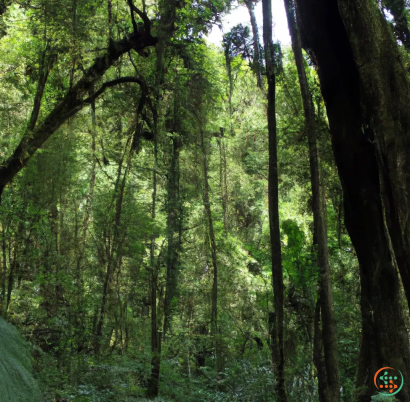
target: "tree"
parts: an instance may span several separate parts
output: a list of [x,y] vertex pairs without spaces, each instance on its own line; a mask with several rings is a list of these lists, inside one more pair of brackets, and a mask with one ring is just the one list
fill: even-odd
[[[298,72],[299,81],[303,104],[309,147],[310,171],[311,171],[312,203],[314,218],[314,234],[318,248],[317,253],[318,264],[320,271],[320,306],[323,332],[322,337],[324,347],[328,400],[333,401],[340,400],[339,366],[338,357],[337,332],[333,304],[333,297],[331,275],[329,262],[326,217],[326,204],[322,195],[323,188],[321,184],[316,130],[315,125],[315,110],[304,67],[300,35],[296,22],[294,3],[290,0],[286,0],[285,5],[290,33],[292,41],[292,47]],[[320,382],[322,378],[319,359],[316,364]],[[316,310],[315,317],[319,314]]]
[[[359,2],[312,0],[287,4],[294,49],[272,43],[270,1],[264,1],[264,37],[266,61],[262,60],[252,2],[246,1],[252,27],[237,26],[225,35],[223,49],[209,44],[202,38],[230,7],[226,0],[103,2],[34,0],[2,3],[0,52],[0,151],[3,191],[0,209],[0,312],[32,346],[33,383],[24,359],[11,336],[5,351],[7,372],[15,386],[27,398],[27,383],[38,387],[43,399],[60,401],[160,399],[170,401],[290,400],[294,401],[369,400],[374,392],[373,368],[386,364],[408,374],[408,316],[401,304],[404,300],[397,269],[406,290],[406,198],[399,207],[398,186],[406,190],[405,84],[406,73],[393,58],[401,54],[404,67],[408,56],[402,41],[396,44],[392,30],[401,11],[386,23],[380,10],[365,2],[359,5],[369,12],[359,20],[352,13]],[[407,401],[409,393],[406,382],[397,397]],[[397,105],[397,121],[391,119],[392,105]],[[381,44],[391,60],[381,59]],[[269,91],[262,90],[265,70]],[[308,50],[308,57],[302,55],[301,44]]]
[[[303,25],[304,45],[313,53],[320,68],[321,91],[326,102],[334,153],[343,189],[345,223],[360,262],[362,331],[360,359],[357,385],[362,388],[361,400],[369,400],[372,385],[369,374],[374,366],[389,364],[407,372],[407,358],[403,359],[409,352],[408,348],[407,333],[404,327],[398,277],[393,263],[385,226],[376,149],[371,136],[372,132],[361,108],[361,79],[336,1],[324,4],[316,2],[303,3],[298,1],[297,4]],[[397,318],[395,329],[384,327],[383,323],[393,315]],[[390,341],[394,340],[395,348],[384,348],[384,337],[388,334]],[[319,26],[319,30],[309,30],[313,26]],[[373,14],[367,16],[371,21],[375,18]],[[389,308],[383,300],[390,300]],[[404,284],[406,277],[402,275]]]
[[284,320],[283,305],[284,301],[283,290],[283,278],[280,235],[278,195],[278,176],[276,124],[275,95],[276,88],[275,73],[275,53],[272,38],[272,17],[271,4],[270,0],[265,0],[262,2],[263,8],[263,34],[265,50],[265,55],[266,71],[268,83],[268,106],[267,111],[269,143],[269,166],[268,189],[269,221],[271,244],[272,266],[272,276],[274,296],[275,317],[274,328],[274,335],[275,341],[272,347],[272,355],[276,370],[276,387],[278,396],[280,401],[287,401],[285,385],[284,370],[285,363],[283,342],[284,334]]
[[[108,51],[102,56],[96,58],[88,69],[84,71],[83,76],[75,85],[71,85],[62,100],[58,102],[41,123],[36,125],[40,109],[42,95],[47,81],[49,70],[52,66],[52,56],[45,65],[46,49],[43,56],[42,69],[38,82],[37,91],[29,125],[19,144],[15,149],[13,153],[1,167],[0,178],[0,195],[4,188],[25,165],[32,156],[57,129],[86,105],[90,104],[108,88],[126,82],[139,82],[138,79],[126,77],[104,83],[99,90],[90,96],[85,98],[90,87],[105,74],[108,69],[125,53],[134,50],[144,55],[143,49],[155,45],[158,40],[151,35],[151,22],[146,14],[130,2],[131,14],[134,31],[116,42],[110,41]],[[143,20],[143,26],[138,29],[134,17],[134,11]]]
[[252,0],[244,0],[246,6],[249,12],[252,29],[253,39],[253,49],[254,53],[253,62],[253,68],[256,74],[258,87],[263,90],[262,67],[263,63],[259,38],[258,28],[256,19],[254,11],[254,6],[255,2]]

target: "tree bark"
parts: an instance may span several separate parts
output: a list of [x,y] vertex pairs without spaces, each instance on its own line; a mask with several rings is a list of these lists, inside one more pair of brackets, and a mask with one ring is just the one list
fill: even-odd
[[224,44],[225,48],[224,51],[225,57],[225,61],[227,72],[229,83],[228,103],[229,109],[229,122],[230,126],[229,130],[231,137],[233,134],[233,128],[232,119],[233,115],[232,98],[233,94],[234,86],[232,71],[231,59],[230,50],[231,43],[229,41]]
[[[149,381],[147,392],[147,398],[154,398],[158,396],[159,388],[159,381],[161,357],[161,337],[158,332],[157,311],[157,299],[158,271],[155,262],[156,235],[152,234],[150,248],[150,269],[151,277],[150,286],[151,308],[151,350],[152,354],[151,359],[151,375]],[[154,223],[156,217],[157,177],[158,159],[157,136],[157,130],[158,126],[157,117],[154,117],[154,157],[153,180],[152,203],[151,218]]]
[[314,317],[314,327],[313,350],[313,361],[317,371],[318,384],[318,388],[319,402],[326,402],[333,401],[329,396],[327,386],[328,382],[326,372],[326,367],[322,357],[322,334],[320,326],[320,295],[318,295],[318,299],[316,303]]
[[128,148],[129,140],[123,155],[118,168],[117,179],[114,192],[114,198],[116,202],[114,224],[113,235],[111,245],[108,249],[107,264],[107,268],[105,276],[100,311],[96,331],[96,338],[95,349],[98,354],[100,350],[106,313],[111,282],[119,260],[121,257],[122,239],[120,237],[121,214],[126,181],[126,180],[130,165],[130,161],[128,157],[128,163],[121,181],[121,173],[125,155],[129,152]]
[[42,52],[40,57],[39,68],[39,76],[37,84],[37,88],[32,111],[28,127],[28,131],[33,131],[35,127],[39,114],[41,106],[41,102],[49,74],[55,61],[55,56],[47,54],[50,50],[49,47],[49,43],[47,43],[45,48]]
[[167,235],[168,239],[167,262],[166,285],[166,291],[164,305],[164,323],[163,338],[165,339],[167,331],[170,327],[172,312],[172,302],[176,293],[178,272],[178,263],[182,239],[182,207],[180,199],[179,180],[179,156],[181,145],[181,141],[175,132],[172,142],[172,153],[171,162],[168,174],[168,197],[167,208],[168,212],[167,221]]
[[[407,333],[400,300],[400,286],[397,273],[391,258],[388,239],[385,232],[378,167],[373,143],[367,138],[368,128],[365,124],[361,107],[361,92],[360,77],[346,32],[338,8],[337,0],[296,0],[302,23],[305,45],[314,55],[317,62],[322,94],[325,100],[329,122],[333,149],[343,190],[344,212],[345,224],[357,254],[360,267],[361,290],[362,328],[359,368],[357,383],[358,391],[356,399],[362,401],[369,401],[374,391],[373,377],[375,368],[386,366],[397,368],[406,376],[409,372],[410,356]],[[406,401],[409,401],[409,385],[405,383],[399,397]]]
[[251,0],[245,0],[245,4],[248,10],[250,18],[252,30],[253,38],[254,53],[253,62],[253,68],[256,74],[257,80],[257,85],[262,91],[263,87],[263,80],[261,71],[263,63],[262,58],[260,52],[260,45],[258,29],[256,18],[254,12],[254,2]]
[[216,248],[216,243],[214,231],[212,213],[209,194],[208,169],[208,165],[206,147],[203,128],[201,126],[201,145],[203,160],[204,186],[203,199],[205,215],[208,221],[209,238],[211,249],[213,272],[212,300],[211,311],[211,334],[214,338],[216,353],[216,361],[217,371],[219,372],[221,368],[221,363],[219,343],[218,324],[218,272]]
[[220,185],[222,208],[224,228],[225,236],[228,232],[228,206],[227,173],[227,167],[226,148],[226,144],[224,140],[224,132],[223,128],[220,128],[220,136],[217,141],[218,143],[220,160],[219,161]]
[[182,242],[182,232],[183,208],[180,196],[180,171],[179,158],[182,145],[182,141],[180,137],[180,126],[179,115],[180,111],[179,88],[179,79],[177,74],[174,92],[173,117],[172,129],[173,133],[172,141],[171,158],[168,174],[168,178],[167,217],[167,236],[168,240],[166,284],[164,306],[164,320],[163,339],[165,340],[167,332],[171,325],[173,301],[177,291],[177,286],[179,258]]
[[5,292],[6,294],[6,286],[7,264],[7,252],[6,233],[4,225],[4,221],[2,224],[2,259],[3,257],[2,265],[1,286],[2,295],[1,296],[0,315],[4,316],[4,312],[5,308],[4,304],[6,297]]
[[7,315],[11,300],[11,294],[13,289],[14,281],[14,275],[17,262],[16,258],[17,256],[17,247],[15,243],[14,248],[13,255],[13,259],[11,263],[10,262],[10,267],[8,279],[7,296],[5,311],[5,316],[8,316]]
[[304,111],[306,129],[308,137],[313,207],[314,223],[317,246],[317,259],[320,272],[320,299],[321,303],[324,353],[325,357],[327,389],[330,401],[340,401],[340,387],[337,336],[337,331],[333,306],[332,282],[328,254],[328,249],[326,215],[326,208],[325,199],[322,203],[319,163],[315,122],[315,110],[304,66],[300,35],[296,22],[295,6],[293,0],[285,0],[285,6],[292,43],[292,47],[296,63]]
[[[164,61],[167,36],[172,35],[173,28],[176,15],[176,5],[175,0],[167,1],[162,0],[159,4],[162,16],[158,30],[159,39],[156,48],[156,68],[155,89],[154,93],[155,103],[153,108],[154,122],[153,126],[154,146],[153,194],[152,213],[152,218],[154,221],[156,214],[156,195],[158,160],[159,116],[160,96],[164,78]],[[158,273],[154,267],[155,235],[153,235],[151,241],[151,273],[152,277],[151,284],[151,348],[152,352],[151,365],[151,374],[147,391],[147,397],[154,398],[158,395],[161,358],[161,336],[158,332],[157,311],[157,281]]]
[[[156,47],[156,69],[155,90],[154,94],[155,100],[155,104],[153,108],[154,122],[154,161],[153,184],[153,201],[152,218],[155,219],[156,197],[156,179],[158,164],[158,154],[157,143],[159,136],[159,116],[161,92],[165,73],[164,62],[166,47],[166,41],[173,34],[176,17],[176,10],[177,4],[176,0],[160,0],[159,4],[159,8],[161,12],[161,17],[158,29],[158,34],[159,38]],[[158,331],[156,297],[157,278],[158,273],[154,274],[154,259],[155,237],[153,235],[151,245],[151,266],[153,278],[153,282],[151,292],[151,310],[155,317],[151,317],[151,339],[152,357],[151,364],[152,368],[147,393],[148,398],[154,398],[158,395],[161,358],[161,337]]]
[[386,222],[408,302],[410,307],[410,140],[410,87],[407,70],[401,59],[396,41],[376,4],[368,0],[338,0],[340,12],[353,53],[360,80],[359,85],[361,92],[361,110],[363,117],[364,134],[372,145],[377,160]]
[[277,160],[277,148],[276,115],[275,101],[276,97],[276,82],[274,64],[274,48],[272,38],[272,15],[271,0],[262,0],[263,14],[263,36],[265,48],[265,57],[268,87],[268,106],[267,111],[269,143],[269,167],[268,190],[268,201],[272,265],[272,276],[274,296],[275,318],[275,328],[276,346],[273,350],[273,358],[276,374],[276,389],[279,401],[283,402],[287,401],[284,367],[285,366],[284,351],[284,295],[283,272],[281,250],[279,218],[278,177]]

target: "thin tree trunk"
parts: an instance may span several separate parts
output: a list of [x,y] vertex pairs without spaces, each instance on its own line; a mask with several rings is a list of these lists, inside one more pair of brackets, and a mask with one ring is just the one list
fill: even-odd
[[341,194],[340,199],[337,209],[338,213],[337,222],[337,234],[338,244],[338,248],[341,249],[341,236],[342,224],[343,202],[343,198]]
[[333,400],[329,398],[327,387],[328,379],[327,381],[326,369],[325,364],[322,357],[322,334],[320,326],[320,295],[318,295],[318,299],[316,303],[314,317],[314,327],[313,350],[313,361],[317,371],[318,385],[319,402],[328,402]]
[[182,223],[182,206],[180,201],[179,178],[179,156],[181,144],[181,140],[178,138],[178,134],[174,134],[172,141],[172,153],[171,162],[168,175],[168,199],[167,208],[168,212],[167,223],[168,240],[167,261],[166,286],[166,291],[164,303],[164,321],[163,338],[165,339],[167,331],[169,330],[171,322],[173,299],[176,293],[178,272],[178,263],[181,245]]
[[[158,396],[159,388],[159,382],[161,358],[161,337],[158,332],[157,311],[157,300],[158,272],[156,268],[155,258],[156,237],[154,233],[151,237],[150,252],[150,268],[151,276],[150,287],[151,309],[151,374],[148,385],[147,394],[147,398],[154,398]],[[156,47],[156,77],[155,100],[155,104],[153,112],[154,116],[153,134],[154,138],[154,155],[153,178],[152,204],[151,217],[154,223],[156,216],[157,177],[158,161],[158,144],[157,146],[159,125],[158,116],[158,110],[161,86],[163,77],[164,59],[165,44],[163,39],[161,38]]]
[[229,123],[230,125],[229,130],[231,137],[233,134],[233,128],[232,119],[233,115],[232,98],[233,94],[234,86],[231,61],[232,61],[230,53],[230,50],[231,44],[228,40],[224,45],[225,62],[226,66],[229,83],[228,101],[229,111]]
[[28,127],[28,130],[33,131],[36,125],[40,111],[41,103],[42,98],[49,74],[56,59],[55,57],[47,54],[50,50],[49,48],[49,44],[47,41],[45,48],[41,54],[40,58],[39,67],[39,77],[38,79],[36,93]]
[[116,204],[114,224],[114,232],[111,247],[108,247],[108,254],[107,269],[104,281],[101,305],[96,331],[96,340],[95,347],[96,353],[99,353],[101,345],[104,324],[110,287],[114,272],[117,267],[117,263],[120,258],[121,252],[120,226],[121,222],[121,215],[123,199],[127,175],[130,165],[130,161],[128,158],[128,163],[121,182],[121,171],[125,155],[128,150],[128,145],[130,141],[129,140],[119,165],[117,177],[117,182],[115,186],[114,196],[116,200]]
[[279,401],[283,402],[287,401],[285,381],[284,336],[284,291],[280,236],[279,217],[278,179],[277,160],[276,114],[275,106],[276,92],[276,82],[274,66],[274,48],[272,38],[272,11],[271,0],[262,0],[263,14],[263,35],[265,47],[265,57],[268,87],[268,108],[267,112],[268,124],[269,146],[269,163],[268,196],[269,219],[272,262],[272,276],[274,295],[276,348],[273,348],[273,360],[275,364],[276,378],[276,389]]
[[4,222],[3,221],[2,228],[2,253],[3,261],[2,266],[1,287],[2,292],[1,301],[1,305],[0,314],[4,316],[4,312],[5,308],[4,304],[6,297],[6,286],[7,264],[7,252],[6,237],[5,239],[6,234],[4,226]]
[[212,212],[210,203],[208,173],[208,164],[204,132],[201,126],[201,145],[203,161],[204,185],[203,199],[205,215],[208,221],[209,238],[211,249],[213,272],[212,298],[211,307],[211,334],[214,338],[216,354],[216,360],[217,371],[219,372],[221,368],[221,360],[219,343],[218,322],[218,272],[216,248],[216,243],[213,224]]
[[179,255],[181,250],[182,238],[182,204],[180,198],[180,170],[179,159],[182,142],[179,136],[180,129],[179,112],[180,108],[179,101],[179,81],[177,74],[174,92],[173,119],[173,133],[170,166],[169,164],[168,181],[167,220],[167,235],[168,241],[166,283],[164,305],[164,316],[163,339],[165,340],[166,336],[171,324],[173,304],[173,300],[177,291],[177,287]]
[[[159,123],[160,99],[161,91],[164,79],[164,62],[166,46],[166,41],[172,34],[176,17],[176,0],[167,1],[160,0],[159,7],[161,11],[161,18],[158,30],[159,39],[156,48],[156,70],[155,89],[154,93],[155,99],[155,103],[153,108],[154,122],[154,160],[153,183],[152,219],[155,220],[156,210],[156,193],[157,179],[156,179],[158,164],[158,152],[157,145],[159,134]],[[151,374],[146,395],[150,398],[154,398],[158,395],[161,358],[161,337],[158,331],[157,312],[157,283],[158,273],[155,273],[154,263],[155,241],[155,235],[151,240],[151,273],[152,277],[151,284],[151,348],[152,352],[151,367]]]
[[[11,295],[13,287],[14,282],[14,278],[15,268],[17,263],[16,259],[17,255],[17,246],[15,243],[14,248],[13,255],[13,259],[10,263],[10,267],[8,279],[7,296],[5,311],[5,316],[7,315],[11,300]],[[10,252],[11,254],[11,249]]]
[[217,141],[218,143],[220,158],[219,164],[220,186],[222,204],[223,218],[225,237],[228,232],[228,220],[227,216],[228,212],[227,210],[228,202],[227,197],[228,199],[227,192],[227,168],[226,149],[226,145],[224,139],[224,132],[223,128],[220,128],[220,136]]
[[[151,309],[151,350],[152,354],[151,361],[151,375],[148,386],[147,393],[147,398],[154,398],[158,396],[159,386],[159,381],[161,357],[161,338],[158,332],[157,311],[157,299],[158,271],[155,262],[155,257],[156,237],[155,234],[151,236],[150,253],[150,268],[151,276],[150,287]],[[152,202],[151,219],[155,222],[156,212],[157,180],[157,135],[157,129],[155,128],[154,137],[154,158],[153,181]],[[154,121],[154,126],[157,127],[157,121]]]
[[108,37],[109,41],[112,40],[112,0],[107,0],[107,5],[108,23],[108,29],[109,29],[108,33]]
[[292,0],[285,0],[285,6],[290,34],[292,41],[292,47],[297,68],[305,118],[306,129],[308,137],[313,207],[314,222],[317,245],[317,259],[320,272],[320,294],[322,317],[322,325],[323,331],[322,338],[324,347],[325,361],[327,377],[327,388],[330,401],[340,401],[340,388],[338,354],[337,341],[337,331],[333,306],[333,301],[331,275],[328,254],[327,227],[326,222],[326,208],[325,199],[321,197],[321,188],[315,119],[314,105],[310,91],[304,66],[300,35],[296,22],[295,7]]
[[254,55],[253,60],[253,69],[256,75],[257,79],[257,85],[262,91],[263,87],[263,81],[261,69],[263,64],[262,59],[260,52],[260,43],[259,39],[258,28],[256,18],[254,12],[254,2],[251,0],[245,0],[245,4],[248,10],[250,18],[252,30],[253,38]]

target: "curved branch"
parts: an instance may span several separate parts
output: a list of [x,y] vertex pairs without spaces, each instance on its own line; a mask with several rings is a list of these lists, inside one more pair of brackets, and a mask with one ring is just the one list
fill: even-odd
[[101,88],[92,95],[85,99],[81,101],[81,105],[88,104],[90,104],[108,88],[121,84],[126,83],[138,83],[142,88],[144,90],[143,86],[143,82],[144,80],[138,77],[121,77],[121,78],[106,82],[101,86]]
[[[68,91],[64,97],[53,109],[42,122],[37,124],[33,131],[28,127],[19,144],[15,149],[13,153],[0,167],[0,197],[4,187],[27,165],[27,163],[34,154],[59,128],[69,118],[77,113],[87,102],[91,102],[94,95],[83,100],[79,100],[88,94],[90,87],[105,74],[106,71],[125,53],[133,49],[137,51],[156,44],[158,39],[146,33],[140,37],[137,37],[133,34],[123,39],[116,42],[112,42],[107,53],[100,57],[96,58],[94,62],[84,73],[82,78]],[[100,94],[107,88],[116,84],[112,83],[107,83],[97,92],[101,91]],[[132,76],[133,82],[138,82]],[[145,88],[145,81],[141,80]]]

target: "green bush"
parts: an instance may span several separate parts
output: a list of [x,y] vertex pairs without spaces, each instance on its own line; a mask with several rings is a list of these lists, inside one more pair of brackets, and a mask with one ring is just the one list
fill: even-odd
[[33,377],[32,372],[30,353],[28,346],[16,328],[0,317],[0,393],[2,402],[38,402],[40,399],[37,383]]

